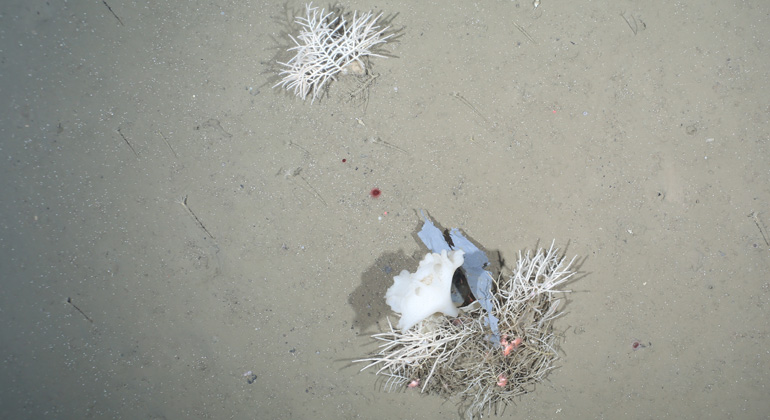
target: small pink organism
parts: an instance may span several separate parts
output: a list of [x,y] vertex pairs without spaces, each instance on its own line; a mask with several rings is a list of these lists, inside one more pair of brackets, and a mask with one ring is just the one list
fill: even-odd
[[416,380],[412,380],[408,385],[408,388],[415,388],[419,386],[420,384],[420,380],[418,379],[414,379]]
[[518,349],[522,342],[522,338],[518,337],[511,342],[507,341],[507,335],[503,335],[501,339],[500,343],[503,348],[503,356],[507,356],[514,350]]
[[498,377],[498,381],[497,381],[496,385],[500,387],[505,387],[507,384],[508,379],[502,374],[501,373]]

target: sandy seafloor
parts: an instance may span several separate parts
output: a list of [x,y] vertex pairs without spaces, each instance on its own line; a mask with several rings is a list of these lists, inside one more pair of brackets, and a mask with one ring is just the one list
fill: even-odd
[[[770,3],[763,1],[542,1],[536,10],[530,1],[341,2],[347,10],[382,12],[398,36],[385,46],[390,57],[371,59],[370,71],[377,76],[365,95],[350,95],[359,85],[354,76],[340,77],[314,105],[277,88],[276,60],[288,60],[293,17],[302,13],[304,2],[216,1],[107,1],[122,25],[102,1],[14,0],[0,5],[0,278],[0,418],[85,419],[395,419],[460,418],[454,402],[414,391],[384,393],[374,375],[349,362],[377,348],[368,335],[381,331],[390,312],[382,297],[395,271],[414,270],[425,249],[415,238],[422,208],[443,226],[455,228],[512,264],[520,250],[555,244],[580,258],[580,277],[572,284],[565,316],[556,321],[562,358],[545,382],[507,408],[502,418],[531,419],[758,419],[770,413],[770,79]],[[249,370],[258,376],[250,385],[243,374]],[[634,352],[634,339],[649,345]]]

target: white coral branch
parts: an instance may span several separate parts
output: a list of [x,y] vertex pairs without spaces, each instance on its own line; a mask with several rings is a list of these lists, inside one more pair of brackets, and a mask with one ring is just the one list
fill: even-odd
[[312,93],[311,103],[320,95],[330,79],[335,79],[335,75],[343,70],[350,64],[355,61],[363,68],[362,56],[384,57],[371,51],[373,47],[384,42],[394,34],[383,36],[388,27],[382,28],[375,26],[382,14],[375,16],[370,12],[359,16],[357,12],[353,15],[352,23],[348,23],[343,15],[334,16],[333,12],[326,13],[324,9],[320,10],[311,3],[306,5],[306,17],[298,17],[295,22],[302,27],[297,38],[290,36],[295,46],[289,49],[297,54],[286,63],[278,62],[287,68],[281,72],[282,80],[273,87],[281,86],[293,92],[304,100]]

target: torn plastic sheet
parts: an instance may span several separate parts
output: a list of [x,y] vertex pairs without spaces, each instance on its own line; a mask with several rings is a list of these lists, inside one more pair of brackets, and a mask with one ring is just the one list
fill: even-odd
[[442,231],[435,226],[430,219],[421,212],[424,219],[424,225],[417,235],[431,252],[440,253],[444,250],[460,249],[464,251],[464,262],[462,266],[472,293],[487,314],[487,322],[493,333],[495,342],[499,341],[498,319],[493,314],[492,290],[493,278],[490,272],[483,269],[489,262],[487,255],[461,234],[457,228],[453,228],[448,232],[454,247],[450,246],[445,239]]

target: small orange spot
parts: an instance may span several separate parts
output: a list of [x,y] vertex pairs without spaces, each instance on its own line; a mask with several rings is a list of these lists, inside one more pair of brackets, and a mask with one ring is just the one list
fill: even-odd
[[508,343],[505,347],[503,351],[503,355],[507,357],[510,353],[514,348],[514,347],[513,343]]
[[501,339],[500,343],[503,348],[503,355],[508,356],[511,352],[519,347],[523,341],[522,338],[518,337],[511,342],[507,341],[507,335],[503,335]]

